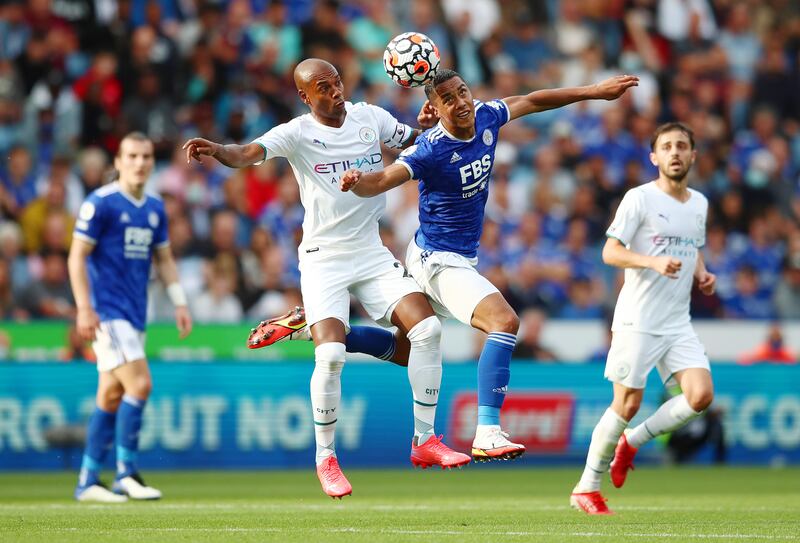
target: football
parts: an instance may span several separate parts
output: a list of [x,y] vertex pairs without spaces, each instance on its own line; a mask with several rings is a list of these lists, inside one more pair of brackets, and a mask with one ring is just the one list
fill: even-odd
[[426,35],[416,32],[406,32],[395,37],[388,44],[384,53],[383,59],[386,72],[395,83],[404,87],[414,87],[426,84],[435,74],[440,62],[439,50],[435,43]]

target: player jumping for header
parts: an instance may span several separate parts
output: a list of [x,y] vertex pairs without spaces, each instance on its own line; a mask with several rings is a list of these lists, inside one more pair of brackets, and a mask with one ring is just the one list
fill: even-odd
[[[692,130],[680,123],[668,123],[658,128],[652,137],[650,159],[659,171],[658,179],[627,191],[607,232],[608,238],[602,254],[605,263],[625,270],[624,283],[619,295],[612,324],[613,335],[605,371],[605,377],[613,383],[613,400],[593,431],[584,471],[571,496],[571,505],[590,514],[611,514],[600,491],[602,474],[610,467],[611,481],[617,488],[622,486],[638,449],[656,436],[673,431],[699,415],[713,400],[713,387],[708,358],[691,324],[689,308],[693,280],[704,294],[711,295],[715,289],[716,277],[706,269],[700,248],[705,244],[705,230],[708,202],[702,194],[688,187],[688,173],[696,157]],[[665,402],[656,412],[628,433],[622,433],[640,408],[647,377],[655,366],[664,384],[679,383],[682,393]]]
[[464,323],[487,333],[488,337],[478,362],[478,426],[472,448],[473,458],[478,461],[515,458],[524,453],[524,446],[510,441],[500,426],[500,413],[509,385],[511,355],[515,346],[519,319],[497,288],[476,271],[477,250],[482,231],[484,213],[499,130],[505,123],[522,116],[589,99],[615,100],[629,88],[638,84],[636,76],[617,76],[592,86],[535,91],[529,94],[482,102],[475,100],[460,75],[452,70],[441,69],[425,88],[428,103],[441,122],[418,137],[415,144],[404,151],[395,163],[380,171],[368,172],[350,169],[341,177],[341,191],[352,191],[359,196],[374,197],[413,179],[419,180],[419,228],[407,251],[406,266],[430,299],[435,310],[442,317],[452,316]]
[[308,309],[308,322],[315,345],[315,367],[311,380],[311,397],[315,427],[317,472],[324,491],[334,498],[350,494],[352,489],[340,468],[335,452],[334,437],[341,392],[340,378],[347,350],[352,351],[352,342],[367,353],[390,357],[396,346],[391,332],[375,327],[366,327],[356,335],[348,334],[350,293],[357,297],[374,320],[398,327],[409,340],[408,375],[412,390],[415,427],[410,460],[416,465],[454,467],[469,463],[470,457],[449,449],[433,432],[441,376],[440,323],[420,288],[380,240],[377,222],[385,207],[385,198],[366,201],[341,192],[337,186],[342,172],[351,166],[370,171],[382,169],[381,144],[397,148],[405,147],[417,131],[398,121],[383,109],[364,103],[353,104],[345,101],[342,81],[333,65],[319,59],[307,59],[299,64],[293,74],[300,98],[312,111],[276,127],[248,145],[222,145],[197,137],[185,143],[188,160],[209,156],[230,167],[244,167],[277,157],[287,157],[298,183],[305,212],[302,241],[298,249],[302,294]]

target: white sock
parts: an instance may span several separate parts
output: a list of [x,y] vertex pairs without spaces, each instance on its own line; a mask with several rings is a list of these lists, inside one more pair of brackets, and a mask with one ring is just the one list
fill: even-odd
[[316,461],[319,465],[327,456],[335,456],[335,430],[341,394],[341,373],[345,360],[345,344],[332,342],[321,344],[315,348],[315,367],[311,379],[310,386],[316,444]]
[[701,414],[691,408],[683,393],[672,398],[660,406],[656,412],[628,433],[626,437],[629,445],[637,449],[658,435],[671,432],[682,426]]
[[418,323],[410,329],[407,335],[411,345],[408,366],[408,375],[413,395],[414,427],[414,440],[416,445],[421,445],[434,435],[434,423],[442,374],[441,335],[441,325],[437,317],[431,316]]
[[593,431],[584,471],[574,492],[592,492],[600,489],[602,475],[606,472],[613,457],[617,443],[628,422],[618,415],[610,406],[602,416]]

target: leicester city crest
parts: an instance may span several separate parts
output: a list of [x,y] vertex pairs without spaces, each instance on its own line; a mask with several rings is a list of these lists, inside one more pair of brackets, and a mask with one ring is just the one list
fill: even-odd
[[489,129],[485,129],[482,135],[482,139],[485,145],[490,146],[492,145],[493,141],[493,136],[490,130]]
[[148,220],[149,224],[152,228],[157,228],[159,224],[159,217],[157,213],[153,211],[151,211],[148,216]]

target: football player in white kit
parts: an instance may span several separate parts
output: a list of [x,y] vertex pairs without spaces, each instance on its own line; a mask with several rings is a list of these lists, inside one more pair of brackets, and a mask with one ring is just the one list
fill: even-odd
[[353,104],[345,101],[342,82],[335,67],[320,59],[306,59],[298,65],[293,74],[300,98],[312,111],[276,127],[248,145],[222,145],[197,137],[184,143],[188,160],[209,156],[230,167],[246,167],[276,157],[287,157],[297,180],[305,212],[302,241],[298,249],[302,296],[306,307],[306,317],[315,345],[315,367],[311,380],[311,395],[317,447],[317,472],[324,491],[333,498],[351,494],[352,488],[339,467],[334,446],[334,434],[341,392],[340,377],[345,358],[351,293],[357,297],[374,320],[387,326],[396,325],[410,343],[408,374],[412,389],[415,428],[410,461],[419,466],[457,467],[468,463],[471,457],[451,450],[434,434],[433,427],[442,371],[440,346],[441,326],[424,294],[379,238],[378,220],[385,208],[385,198],[364,199],[339,191],[339,177],[350,167],[372,172],[383,167],[381,146],[401,148],[413,141],[420,132],[398,121],[382,108],[363,103]]
[[[701,414],[713,401],[713,387],[709,363],[703,347],[693,329],[689,313],[691,288],[695,280],[703,294],[712,295],[715,289],[716,277],[706,269],[700,248],[705,244],[708,201],[700,192],[688,188],[688,173],[696,157],[693,134],[687,126],[674,122],[659,126],[651,140],[651,162],[658,167],[659,175],[656,180],[632,189],[626,193],[607,232],[608,238],[603,250],[603,259],[606,264],[625,269],[624,283],[619,295],[612,325],[612,340],[604,376],[613,383],[613,401],[594,429],[583,475],[571,494],[571,505],[590,514],[611,514],[600,491],[601,476],[610,467],[611,482],[617,487],[622,486],[638,449],[656,436],[673,431]],[[639,409],[648,375],[655,366],[665,384],[676,381],[683,393],[665,402],[655,413],[628,432],[626,428]]]

